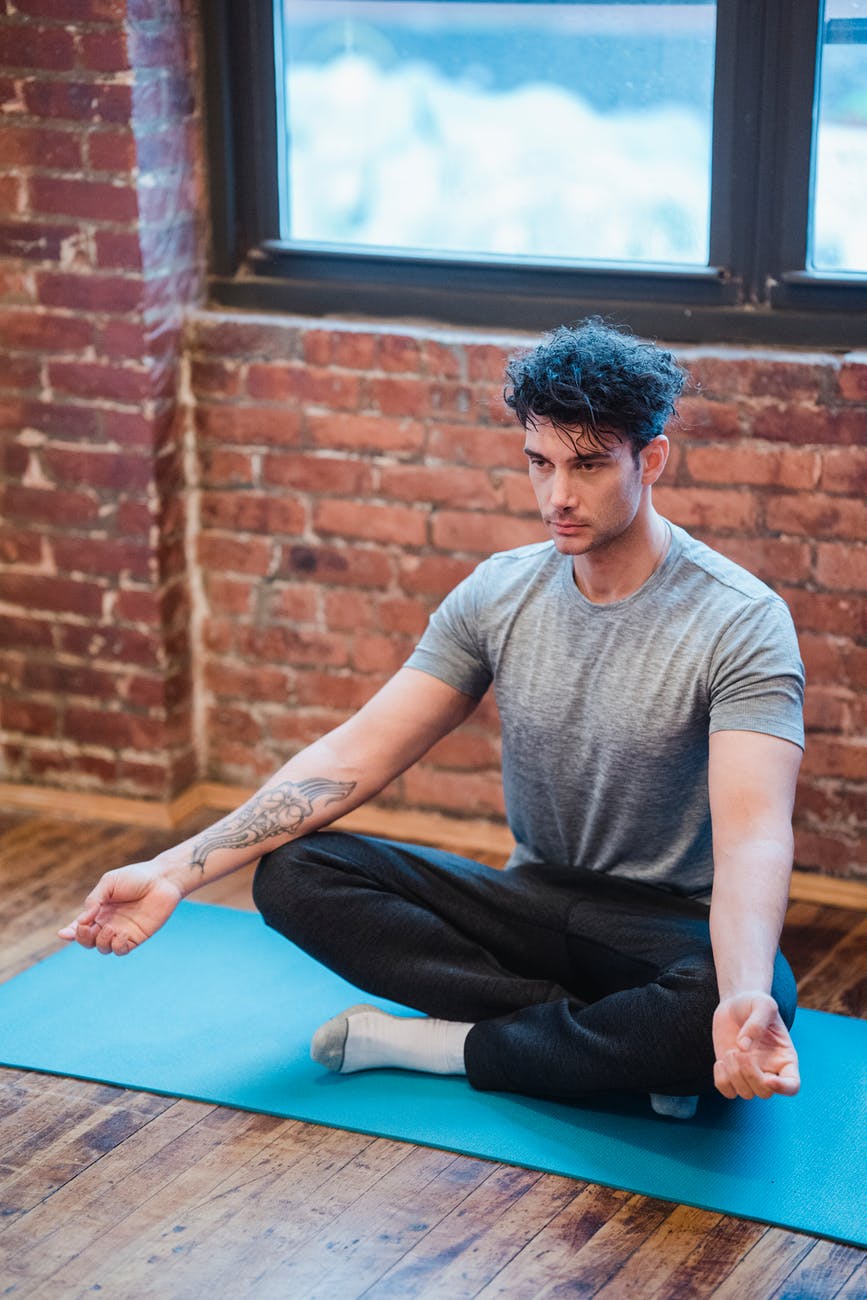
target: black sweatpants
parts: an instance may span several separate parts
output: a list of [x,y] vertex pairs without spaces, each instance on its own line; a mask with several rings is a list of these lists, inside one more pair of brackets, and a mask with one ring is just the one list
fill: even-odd
[[[568,1100],[599,1091],[622,1090],[689,1095],[713,1088],[712,1016],[718,1000],[706,905],[669,892],[591,871],[533,865],[501,871],[431,848],[327,831],[305,836],[263,857],[254,880],[254,899],[267,924],[359,988],[435,1017],[474,1023],[464,1048],[467,1076],[473,1087]],[[782,954],[777,954],[773,992],[787,1026],[795,1018],[795,980]]]

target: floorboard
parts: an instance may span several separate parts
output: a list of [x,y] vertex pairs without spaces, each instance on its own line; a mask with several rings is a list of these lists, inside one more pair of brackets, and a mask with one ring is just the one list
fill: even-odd
[[[74,1080],[6,1069],[0,1073],[0,1295],[30,1298],[102,1296],[129,1299],[199,1300],[210,1291],[221,1297],[292,1300],[407,1300],[411,1297],[493,1300],[594,1296],[602,1300],[781,1300],[867,1297],[867,1254],[852,1247],[622,1191],[383,1139]],[[205,812],[172,831],[79,820],[69,821],[0,806],[0,882],[4,899],[0,978],[6,979],[57,948],[56,928],[70,918],[102,869],[149,857],[209,822]],[[784,942],[806,1006],[857,1016],[867,1009],[867,916],[851,909],[795,901],[789,907]],[[197,897],[230,906],[251,907],[250,870],[203,889]]]

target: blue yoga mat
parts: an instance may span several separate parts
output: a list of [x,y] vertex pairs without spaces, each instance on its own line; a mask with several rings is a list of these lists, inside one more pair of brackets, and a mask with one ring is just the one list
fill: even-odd
[[695,1120],[685,1123],[655,1117],[645,1098],[617,1097],[600,1104],[576,1106],[471,1090],[465,1079],[385,1070],[343,1077],[328,1074],[308,1059],[309,1038],[321,1022],[353,1002],[369,999],[266,928],[258,915],[210,905],[183,902],[167,926],[135,953],[117,960],[69,946],[0,987],[0,1060],[3,1064],[206,1101],[374,1134],[556,1173],[858,1244],[867,1244],[865,1082],[867,1023],[819,1012],[799,1011],[794,1033],[801,1057],[804,1084],[797,1098],[746,1102],[703,1097]]

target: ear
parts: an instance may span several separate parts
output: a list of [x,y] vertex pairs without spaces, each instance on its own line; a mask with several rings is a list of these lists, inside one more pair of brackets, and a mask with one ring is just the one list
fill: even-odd
[[641,480],[643,485],[650,486],[658,480],[662,473],[669,457],[670,444],[666,434],[660,434],[650,441],[640,452],[640,458],[642,469],[642,476]]

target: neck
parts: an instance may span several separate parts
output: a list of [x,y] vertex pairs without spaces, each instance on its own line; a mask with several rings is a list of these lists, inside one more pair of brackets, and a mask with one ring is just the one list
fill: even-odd
[[667,522],[650,507],[645,517],[637,516],[630,528],[613,542],[604,547],[573,558],[573,574],[576,585],[583,595],[593,603],[606,604],[624,599],[638,590],[659,567],[667,554],[671,534]]

